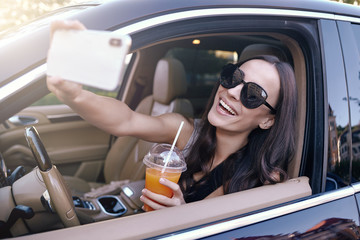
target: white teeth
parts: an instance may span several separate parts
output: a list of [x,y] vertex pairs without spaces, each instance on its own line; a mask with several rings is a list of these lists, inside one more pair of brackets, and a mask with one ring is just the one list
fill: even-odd
[[233,115],[237,114],[235,112],[235,111],[222,100],[220,100],[220,102],[221,106],[222,106]]

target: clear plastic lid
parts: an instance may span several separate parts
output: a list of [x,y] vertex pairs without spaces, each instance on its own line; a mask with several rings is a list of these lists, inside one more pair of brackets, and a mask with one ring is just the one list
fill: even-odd
[[[165,162],[171,149],[171,145],[169,144],[155,144],[150,150],[148,154],[144,157],[143,161],[146,166],[152,168],[162,169],[165,164]],[[174,147],[173,151],[170,156],[166,167],[166,171],[169,172],[177,172],[182,171],[180,172],[186,171],[187,168],[186,165],[183,154],[178,148]]]

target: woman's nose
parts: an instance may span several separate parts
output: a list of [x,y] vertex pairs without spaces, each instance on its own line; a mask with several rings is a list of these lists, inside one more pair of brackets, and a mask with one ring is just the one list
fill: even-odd
[[239,101],[240,99],[240,95],[243,85],[244,84],[240,84],[232,88],[228,89],[227,90],[229,96],[235,100]]

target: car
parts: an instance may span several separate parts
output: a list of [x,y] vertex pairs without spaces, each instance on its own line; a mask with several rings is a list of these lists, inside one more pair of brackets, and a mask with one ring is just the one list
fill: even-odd
[[[121,0],[86,3],[60,9],[28,24],[2,34],[0,38],[0,148],[2,166],[0,196],[0,236],[4,238],[25,239],[62,239],[66,238],[89,239],[331,239],[359,239],[360,157],[360,7],[325,0],[299,1],[275,0],[223,0],[174,1],[158,0]],[[298,92],[298,112],[296,132],[296,153],[289,166],[288,172],[290,179],[284,182],[260,187],[152,212],[143,212],[138,198],[144,183],[144,165],[141,160],[153,144],[131,137],[115,137],[87,123],[69,107],[56,101],[46,86],[47,58],[50,22],[55,19],[77,19],[89,29],[115,32],[131,37],[131,48],[126,58],[126,67],[122,83],[115,91],[105,92],[95,88],[89,90],[126,102],[133,110],[154,115],[169,112],[179,112],[189,117],[200,118],[212,89],[218,78],[222,66],[229,62],[235,62],[260,54],[275,55],[294,67]],[[164,87],[172,81],[178,84],[174,93]],[[74,191],[76,185],[81,187],[82,193]]]

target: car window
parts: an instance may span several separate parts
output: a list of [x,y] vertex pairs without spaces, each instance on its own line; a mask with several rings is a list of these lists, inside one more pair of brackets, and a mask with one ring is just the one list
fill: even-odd
[[[51,105],[55,105],[64,104],[58,100],[56,96],[52,93],[50,93],[48,94],[32,104],[31,106],[42,106]],[[84,89],[86,89],[99,95],[107,96],[115,98],[117,95],[118,89],[117,89],[113,91],[107,91],[101,90],[94,88],[84,87]]]
[[[193,49],[185,48],[173,48],[167,52],[166,57],[170,57],[178,59],[183,63],[185,70],[187,79],[188,87],[186,98],[190,100],[194,108],[194,113],[195,117],[201,117],[202,112],[212,90],[213,86],[218,79],[221,68],[226,64],[230,62],[235,63],[238,59],[238,54],[234,51],[212,50]],[[201,40],[194,39],[192,44],[199,44]]]
[[346,76],[347,82],[344,82],[341,77],[334,81],[328,81],[329,114],[328,119],[329,123],[328,162],[328,172],[326,189],[328,190],[341,187],[360,180],[360,102],[359,98],[360,82],[360,64],[358,60],[360,57],[360,25],[347,23],[343,22],[339,22],[340,37],[342,42],[343,53],[346,72]]
[[[337,67],[343,65],[341,50],[339,49],[332,51],[326,51],[330,49],[325,49],[325,58],[329,65],[326,68],[327,76],[328,116],[327,115],[328,123],[328,148],[327,157],[328,155],[327,164],[326,191],[337,189],[349,185],[349,178],[350,160],[348,134],[349,118],[346,83],[344,71],[334,70],[337,69],[343,69]],[[338,46],[340,43],[338,38],[333,37],[326,42],[330,46]],[[334,29],[328,29],[329,34],[331,35]]]
[[[352,79],[348,79],[349,91],[350,109],[351,113],[352,135],[352,147],[353,161],[352,172],[354,181],[360,181],[360,93],[360,62],[352,64],[355,69],[356,73]],[[360,24],[352,24],[352,29],[354,34],[355,40],[357,47],[357,51],[354,51],[355,57],[356,59],[360,59]]]

